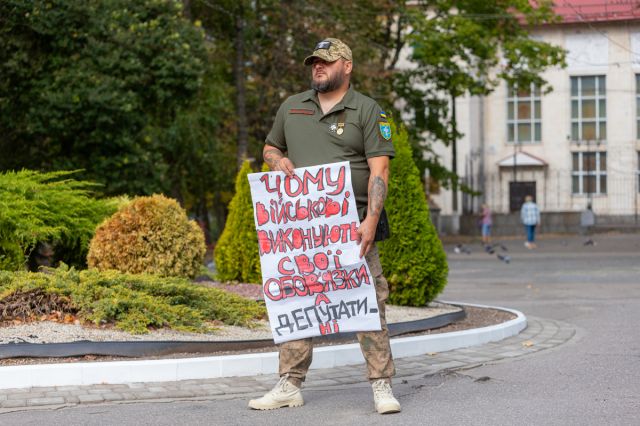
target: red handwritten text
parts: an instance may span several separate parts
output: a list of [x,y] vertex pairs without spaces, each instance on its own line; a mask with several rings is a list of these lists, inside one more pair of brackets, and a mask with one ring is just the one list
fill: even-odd
[[326,192],[327,195],[336,195],[342,193],[345,187],[346,167],[343,166],[339,168],[336,178],[331,177],[331,169],[328,167],[318,169],[315,176],[306,169],[302,176],[295,175],[291,177],[273,173],[261,175],[260,181],[264,183],[266,191],[270,193],[277,193],[280,199],[283,193],[290,197],[296,197],[302,195],[308,195],[312,188],[318,191],[325,191],[325,187],[333,189],[329,192]]
[[362,265],[353,269],[346,269],[329,270],[318,273],[312,273],[304,275],[288,275],[276,278],[270,278],[265,282],[263,287],[264,293],[271,301],[278,301],[292,297],[299,297],[312,296],[319,293],[327,293],[332,291],[357,289],[363,284],[371,284],[365,265]]
[[[294,221],[310,221],[317,218],[328,218],[335,215],[345,216],[348,212],[348,201],[344,199],[342,206],[331,198],[327,197],[322,197],[316,200],[306,199],[307,200],[286,201],[284,202],[271,199],[268,208],[262,202],[257,202],[254,209],[256,216],[258,226],[264,225],[270,221],[275,224],[279,225]],[[349,194],[347,191],[346,195],[348,198]]]
[[351,222],[333,226],[325,225],[317,225],[306,228],[296,228],[280,229],[276,231],[268,230],[257,230],[260,256],[271,253],[286,253],[290,251],[302,249],[305,250],[324,247],[330,244],[345,243],[358,240],[358,236],[357,232],[358,226],[356,222]]

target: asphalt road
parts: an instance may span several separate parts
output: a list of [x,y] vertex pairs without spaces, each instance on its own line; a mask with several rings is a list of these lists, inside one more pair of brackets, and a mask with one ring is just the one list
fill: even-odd
[[558,237],[540,240],[538,250],[528,251],[516,240],[505,241],[511,261],[507,264],[484,252],[479,245],[468,245],[473,254],[455,254],[448,246],[450,270],[449,284],[440,299],[511,307],[533,316],[564,321],[576,325],[578,332],[573,340],[556,348],[519,358],[394,384],[394,389],[403,407],[402,413],[382,417],[374,413],[370,388],[366,384],[322,391],[305,391],[306,406],[300,408],[261,412],[247,410],[246,397],[202,402],[180,401],[84,406],[54,410],[27,411],[0,416],[0,424],[41,425],[231,425],[258,424],[277,425],[300,424],[498,425],[640,425],[640,234],[596,236],[597,246],[583,246],[583,239]]

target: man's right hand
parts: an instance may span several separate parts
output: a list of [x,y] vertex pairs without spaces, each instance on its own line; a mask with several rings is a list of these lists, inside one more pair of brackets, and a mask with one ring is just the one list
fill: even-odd
[[280,171],[284,172],[288,176],[293,176],[295,167],[291,160],[289,158],[285,157],[281,150],[270,145],[266,145],[263,149],[263,156],[264,160],[269,166],[272,171]]
[[290,159],[286,157],[282,158],[276,162],[274,170],[276,171],[280,171],[284,172],[287,176],[291,176],[290,177],[294,175],[294,170],[295,166],[294,165]]

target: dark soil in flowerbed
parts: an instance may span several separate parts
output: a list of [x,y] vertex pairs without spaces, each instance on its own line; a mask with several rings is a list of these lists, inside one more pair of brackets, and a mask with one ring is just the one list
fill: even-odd
[[71,314],[75,314],[78,309],[74,309],[70,301],[66,298],[57,294],[51,293],[46,293],[41,289],[34,289],[29,291],[18,291],[0,300],[0,322],[14,319],[18,319],[24,321],[41,318],[42,320],[47,319],[51,314],[63,315],[66,313]]
[[194,280],[198,285],[209,287],[218,288],[226,291],[231,292],[246,298],[256,300],[264,300],[262,286],[258,284],[244,283],[223,283],[210,280],[208,277],[199,277]]

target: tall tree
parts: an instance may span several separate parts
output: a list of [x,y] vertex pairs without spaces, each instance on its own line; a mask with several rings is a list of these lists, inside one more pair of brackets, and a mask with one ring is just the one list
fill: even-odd
[[171,159],[163,155],[163,148],[153,136],[155,129],[162,128],[173,121],[178,109],[187,107],[202,85],[206,57],[202,32],[182,17],[182,4],[172,0],[51,0],[47,1],[7,0],[0,2],[0,119],[0,169],[18,169],[24,167],[48,170],[65,169],[84,169],[83,177],[103,183],[107,193],[152,193],[167,189],[166,175]]
[[393,103],[391,72],[388,65],[396,60],[401,46],[396,43],[395,16],[405,8],[404,1],[377,0],[348,2],[333,0],[302,2],[291,0],[232,1],[190,0],[193,19],[200,20],[217,52],[215,60],[233,65],[228,84],[234,88],[234,101],[236,112],[234,119],[238,162],[244,157],[261,158],[261,147],[269,130],[278,107],[285,98],[309,87],[310,70],[302,65],[302,61],[319,41],[329,36],[341,38],[352,47],[356,61],[354,81],[357,89],[374,97],[382,104],[389,106]]
[[[176,112],[176,118],[168,125],[153,129],[153,139],[157,140],[162,149],[163,157],[167,159],[167,172],[165,177],[171,189],[170,195],[178,200],[198,221],[206,231],[207,242],[211,243],[221,233],[226,217],[226,206],[233,192],[236,153],[234,131],[235,125],[228,119],[234,115],[232,92],[233,88],[226,84],[227,71],[214,61],[210,60],[201,89],[191,105]],[[215,56],[215,49],[210,49],[210,57]]]
[[429,164],[433,175],[445,183],[451,181],[456,203],[457,179],[455,167],[456,143],[460,136],[455,119],[455,100],[465,95],[488,95],[502,81],[526,87],[533,82],[547,91],[552,89],[540,74],[550,66],[564,66],[564,52],[561,48],[530,37],[529,26],[556,22],[551,0],[532,2],[528,0],[491,0],[482,2],[471,0],[429,0],[415,2],[415,7],[406,12],[406,41],[411,49],[410,59],[415,67],[397,73],[396,86],[397,92],[405,101],[407,111],[411,113],[410,126],[418,139],[426,131],[428,142],[441,141],[451,146],[454,159],[451,171],[447,171],[436,158]]

